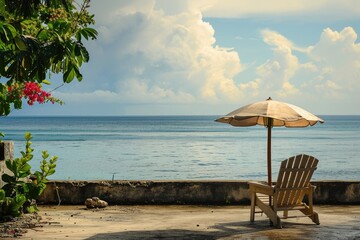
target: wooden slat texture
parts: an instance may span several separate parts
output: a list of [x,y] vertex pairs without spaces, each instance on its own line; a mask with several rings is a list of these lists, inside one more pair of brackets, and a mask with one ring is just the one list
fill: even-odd
[[[274,187],[264,186],[254,183],[250,183],[250,191],[256,193],[256,198],[254,198],[257,206],[261,208],[261,210],[270,217],[275,225],[281,226],[281,221],[274,217],[274,214],[277,215],[276,211],[284,211],[284,218],[288,217],[287,211],[292,210],[299,210],[305,214],[303,215],[310,217],[315,223],[319,224],[319,221],[317,213],[313,211],[312,202],[312,198],[309,202],[309,206],[303,202],[304,196],[312,197],[312,192],[314,188],[310,185],[310,180],[314,172],[317,168],[318,160],[311,156],[305,154],[301,154],[289,158],[281,162],[280,168],[277,181]],[[269,208],[264,206],[269,206],[269,196],[273,198],[271,209],[274,211],[269,213]]]

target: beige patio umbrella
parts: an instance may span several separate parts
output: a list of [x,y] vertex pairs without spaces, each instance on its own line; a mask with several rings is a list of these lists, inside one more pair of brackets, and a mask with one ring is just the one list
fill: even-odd
[[224,116],[215,120],[216,122],[227,123],[237,127],[248,126],[261,125],[265,126],[268,130],[267,153],[268,180],[268,184],[271,186],[272,181],[271,172],[271,128],[284,126],[287,127],[302,127],[313,126],[318,122],[322,123],[325,121],[301,108],[294,105],[283,102],[275,101],[269,98],[265,101],[262,101],[250,104],[235,110]]

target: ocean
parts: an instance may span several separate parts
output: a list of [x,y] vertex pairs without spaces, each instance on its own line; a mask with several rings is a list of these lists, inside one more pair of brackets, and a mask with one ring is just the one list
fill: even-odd
[[[214,121],[218,116],[130,116],[108,117],[9,117],[0,118],[0,130],[6,134],[4,140],[13,140],[15,144],[15,157],[19,157],[24,147],[24,132],[31,132],[33,136],[34,159],[30,161],[34,171],[39,168],[42,150],[48,150],[51,156],[55,155],[59,157],[55,174],[49,179],[68,180],[225,180],[267,180],[266,162],[267,130],[263,126],[246,127],[235,127]],[[290,128],[280,127],[272,129],[272,158],[273,180],[277,175],[280,161],[296,154],[305,153],[319,158],[318,168],[312,180],[360,180],[360,116],[320,116],[326,123],[304,128]]]

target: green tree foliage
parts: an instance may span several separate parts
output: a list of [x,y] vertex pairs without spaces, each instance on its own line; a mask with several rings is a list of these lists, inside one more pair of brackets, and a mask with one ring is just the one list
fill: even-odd
[[17,99],[9,97],[8,87],[16,84],[20,85],[26,82],[49,83],[46,79],[51,73],[62,74],[64,83],[70,83],[75,78],[79,81],[83,80],[80,70],[82,64],[89,61],[89,54],[83,43],[84,40],[94,40],[97,36],[97,31],[89,26],[94,25],[94,17],[88,11],[90,0],[84,0],[80,5],[72,0],[0,0],[0,115],[9,115],[11,107],[18,109],[22,108],[22,103]]

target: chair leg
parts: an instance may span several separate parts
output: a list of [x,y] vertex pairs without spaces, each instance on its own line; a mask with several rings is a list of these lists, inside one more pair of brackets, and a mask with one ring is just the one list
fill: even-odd
[[254,197],[256,198],[256,204],[266,215],[270,220],[274,226],[278,226],[280,224],[281,226],[281,223],[280,218],[276,215],[276,211],[274,211],[274,209],[260,200],[258,197]]
[[250,217],[250,221],[253,222],[254,222],[255,216],[255,203],[256,199],[255,196],[255,192],[251,192],[251,206]]
[[277,217],[277,225],[276,223],[277,228],[282,229],[282,223],[279,217]]
[[308,216],[312,221],[318,225],[320,224],[319,219],[318,213],[314,211],[313,212],[310,208],[306,207],[305,209],[300,209],[300,210],[303,214]]
[[318,213],[313,210],[313,192],[315,189],[314,185],[313,187],[312,185],[312,190],[308,192],[309,205],[308,207],[311,214],[311,217],[310,217],[312,221],[318,225],[320,224],[319,219]]
[[318,225],[320,225],[319,217],[317,212],[314,211],[312,221]]
[[268,205],[263,202],[257,197],[255,192],[251,192],[251,202],[250,221],[253,222],[254,222],[255,218],[255,206],[258,206],[266,215],[269,218],[271,227],[272,226],[275,226],[279,228],[282,228],[282,223],[280,219],[277,215],[277,213],[272,207]]

